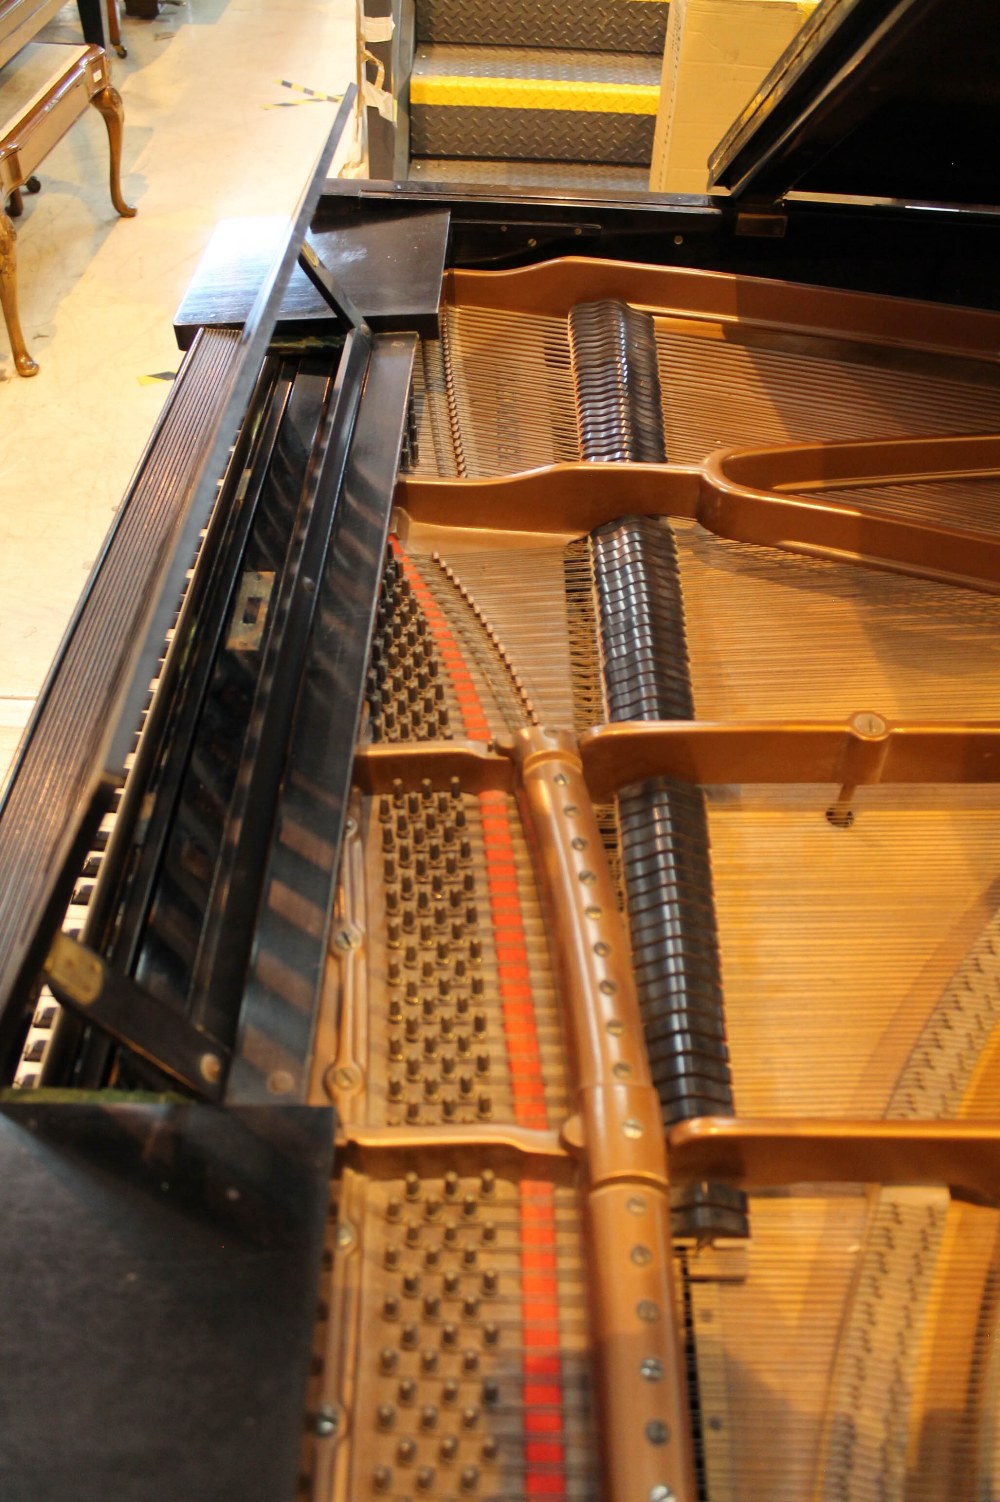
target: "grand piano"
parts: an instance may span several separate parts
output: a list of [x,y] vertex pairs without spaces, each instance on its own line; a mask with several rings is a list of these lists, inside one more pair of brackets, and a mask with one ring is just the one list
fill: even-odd
[[[732,197],[567,199],[325,181],[320,169],[272,260],[200,277],[177,318],[187,357],[52,670],[0,811],[0,1320],[6,1351],[0,1470],[4,1498],[252,1499],[693,1502],[985,1498],[997,1489],[1000,1138],[998,877],[1000,873],[1000,384],[995,212],[928,186],[928,202],[833,197],[805,130],[819,96],[827,140],[839,106],[866,162],[872,108],[942,9],[909,0],[878,48],[886,7],[831,4],[718,155]],[[976,6],[950,4],[950,25],[973,24]]]

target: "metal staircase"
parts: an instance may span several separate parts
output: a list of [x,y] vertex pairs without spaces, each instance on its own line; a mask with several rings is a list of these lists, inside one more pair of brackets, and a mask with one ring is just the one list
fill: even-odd
[[365,0],[365,83],[371,176],[561,189],[642,189],[648,183],[668,6],[660,0],[579,0],[570,8],[539,5],[533,0],[392,0]]

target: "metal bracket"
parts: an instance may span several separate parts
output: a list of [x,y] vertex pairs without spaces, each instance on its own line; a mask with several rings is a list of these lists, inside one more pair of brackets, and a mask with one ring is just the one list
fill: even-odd
[[736,237],[784,239],[787,230],[788,216],[771,201],[761,200],[740,203],[736,213],[734,230]]
[[230,1062],[230,1052],[218,1040],[194,1026],[186,1017],[166,1006],[132,978],[112,970],[96,952],[64,933],[57,933],[43,967],[43,977],[59,1002],[113,1038],[117,1043],[171,1077],[200,1098],[217,1102],[221,1097]]

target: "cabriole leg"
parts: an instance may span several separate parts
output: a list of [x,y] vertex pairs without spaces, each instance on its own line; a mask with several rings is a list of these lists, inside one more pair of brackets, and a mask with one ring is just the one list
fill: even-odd
[[102,115],[107,127],[110,151],[110,192],[113,205],[118,213],[124,217],[133,217],[137,211],[126,203],[122,195],[120,177],[124,112],[121,96],[116,89],[108,85],[94,96],[92,103]]
[[40,368],[27,351],[18,313],[16,270],[16,234],[12,223],[6,213],[0,212],[0,300],[16,367],[20,375],[26,377],[35,375]]

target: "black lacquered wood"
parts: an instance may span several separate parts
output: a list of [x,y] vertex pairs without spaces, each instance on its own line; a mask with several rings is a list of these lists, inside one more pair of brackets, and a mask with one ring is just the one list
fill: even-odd
[[54,1103],[35,1098],[0,1108],[0,1326],[3,1330],[4,1400],[0,1407],[0,1493],[7,1502],[104,1502],[116,1496],[135,1502],[216,1502],[286,1502],[295,1495],[332,1153],[333,1111],[285,1107],[227,1112],[201,1105]]

